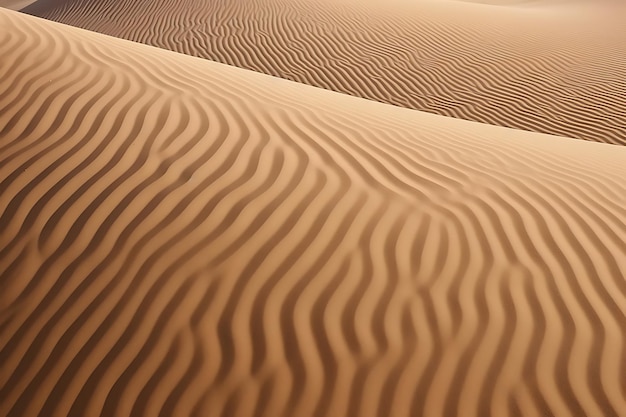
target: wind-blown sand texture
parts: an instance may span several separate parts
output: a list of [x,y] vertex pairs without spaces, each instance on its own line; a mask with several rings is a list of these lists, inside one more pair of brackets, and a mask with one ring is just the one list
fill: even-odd
[[626,2],[606,0],[491,1],[491,5],[476,1],[430,0],[141,0],[43,0],[25,9],[29,13],[64,23],[332,90],[418,110],[509,127],[602,142],[626,144],[626,44],[624,37]]
[[626,148],[484,125],[381,104],[96,34],[0,9],[0,340],[0,416],[482,416],[623,416],[626,412]]

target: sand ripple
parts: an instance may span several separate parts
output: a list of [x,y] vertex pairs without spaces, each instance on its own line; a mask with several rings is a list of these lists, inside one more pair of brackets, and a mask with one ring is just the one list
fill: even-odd
[[448,116],[526,130],[616,144],[626,144],[626,44],[623,40],[623,19],[626,9],[619,1],[557,0],[486,5],[475,2],[436,0],[405,1],[399,0],[335,1],[319,0],[185,0],[126,1],[122,0],[47,0],[26,8],[27,12],[60,22],[320,87],[382,102]]
[[618,416],[626,414],[626,185],[626,148],[494,127],[371,102],[79,30],[0,9],[0,233],[0,415],[7,416],[494,416]]

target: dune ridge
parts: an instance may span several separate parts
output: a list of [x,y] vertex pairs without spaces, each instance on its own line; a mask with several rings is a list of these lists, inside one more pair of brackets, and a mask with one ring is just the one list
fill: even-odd
[[520,129],[615,144],[626,144],[626,47],[623,38],[622,16],[626,15],[624,2],[598,1],[544,1],[516,4],[487,5],[469,1],[422,0],[413,2],[397,0],[340,1],[294,0],[215,1],[193,0],[184,1],[54,0],[26,7],[25,12],[63,23],[320,87],[382,102],[443,115]]
[[11,416],[417,416],[617,416],[625,414],[626,256],[626,148],[473,123],[372,102],[141,45],[0,9],[0,150],[0,415]]

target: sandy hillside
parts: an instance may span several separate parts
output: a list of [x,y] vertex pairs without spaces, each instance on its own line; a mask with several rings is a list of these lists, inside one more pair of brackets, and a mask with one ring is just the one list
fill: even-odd
[[33,3],[34,3],[34,0],[0,0],[0,6],[1,8],[5,8],[13,10],[20,10],[28,6]]
[[624,38],[625,1],[618,0],[484,0],[480,1],[442,0],[142,0],[42,0],[25,9],[29,13],[64,23],[321,87],[383,102],[443,115],[521,129],[609,143],[626,144],[626,45]]
[[0,415],[5,416],[424,416],[622,416],[626,414],[626,147],[531,133],[448,118],[368,101],[97,34],[0,9],[0,304]]

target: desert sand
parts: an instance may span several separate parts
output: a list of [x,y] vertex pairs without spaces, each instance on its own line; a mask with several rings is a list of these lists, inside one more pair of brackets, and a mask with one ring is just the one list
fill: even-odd
[[35,2],[35,0],[0,0],[0,7],[9,9],[14,10],[21,10],[25,8]]
[[[579,87],[604,100],[602,111],[575,116],[585,128],[532,117],[532,128],[574,129],[583,140],[472,122],[363,99],[0,9],[0,416],[296,416],[300,417],[381,416],[624,416],[626,408],[626,147],[597,142],[623,142],[616,121],[598,114],[616,114],[623,104],[618,77],[622,61],[607,59],[606,71],[589,67],[579,74],[598,83]],[[550,114],[575,114],[570,102],[551,108]],[[539,93],[543,85],[528,83],[533,99],[557,100]],[[503,106],[494,123],[519,120]],[[548,61],[538,71],[548,74],[559,61]],[[614,95],[605,95],[605,84],[613,82]],[[446,85],[446,71],[432,86]],[[247,55],[233,44],[232,54]]]
[[601,142],[626,144],[626,43],[623,38],[626,3],[622,0],[305,0],[141,0],[42,0],[23,10],[38,16],[107,34],[373,100],[428,112],[508,127]]

